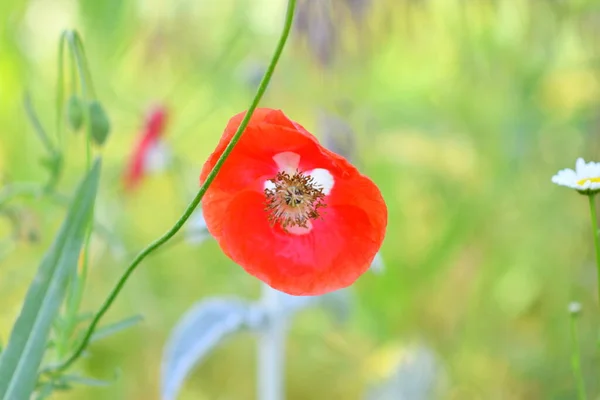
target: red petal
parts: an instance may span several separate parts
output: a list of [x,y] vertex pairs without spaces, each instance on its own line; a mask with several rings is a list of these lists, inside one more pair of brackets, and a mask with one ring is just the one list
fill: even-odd
[[158,106],[150,111],[148,115],[146,120],[146,124],[143,135],[147,137],[151,137],[154,140],[158,139],[162,134],[166,125],[167,113],[165,107]]
[[217,239],[227,255],[251,274],[278,290],[295,295],[318,295],[349,286],[368,269],[382,242],[385,226],[374,226],[366,211],[351,205],[328,206],[324,210],[323,219],[312,220],[312,230],[306,235],[295,235],[286,233],[278,226],[270,227],[264,207],[265,199],[264,194],[252,191],[244,191],[234,197],[222,216],[222,236]]
[[[253,184],[258,183],[257,178],[264,177],[263,181],[274,177],[277,173],[278,169],[272,157],[280,152],[289,151],[301,154],[319,153],[319,146],[316,138],[305,131],[301,132],[294,125],[281,111],[266,109],[257,109],[237,144],[221,169],[211,188],[232,192],[242,190]],[[237,115],[231,119],[216,149],[205,164],[199,181],[203,182],[225,149],[238,127],[245,113]],[[263,187],[254,187],[258,190]]]
[[129,163],[125,172],[124,180],[125,188],[129,190],[133,189],[140,181],[144,175],[144,163],[145,157],[150,147],[154,143],[154,139],[146,136],[145,135],[135,148],[129,159]]

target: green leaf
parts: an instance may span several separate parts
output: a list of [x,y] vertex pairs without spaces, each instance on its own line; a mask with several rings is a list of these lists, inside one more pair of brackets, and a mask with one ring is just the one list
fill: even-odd
[[89,132],[91,136],[95,143],[99,145],[103,145],[107,138],[110,131],[110,122],[107,115],[102,106],[99,102],[95,100],[89,103]]
[[115,334],[132,326],[142,321],[143,317],[140,315],[136,315],[123,320],[118,322],[101,328],[97,330],[92,336],[90,342],[94,342]]
[[66,385],[75,384],[86,386],[99,387],[103,387],[110,386],[112,382],[91,378],[82,376],[74,375],[64,375],[60,378]]
[[45,255],[29,288],[20,314],[16,321],[7,345],[0,358],[0,400],[28,400],[36,385],[38,370],[42,360],[48,339],[50,329],[65,295],[69,279],[76,271],[79,256],[87,227],[90,222],[100,174],[100,161],[98,160],[79,186],[68,214],[54,242]]

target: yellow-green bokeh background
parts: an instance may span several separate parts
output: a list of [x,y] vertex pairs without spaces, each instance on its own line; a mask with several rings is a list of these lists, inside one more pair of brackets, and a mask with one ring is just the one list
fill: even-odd
[[[354,286],[355,302],[350,321],[341,327],[317,310],[302,313],[291,329],[287,351],[286,382],[288,399],[359,399],[366,386],[383,377],[414,343],[424,343],[437,353],[446,375],[445,399],[571,399],[576,397],[570,368],[569,301],[576,300],[584,304],[580,324],[583,368],[591,396],[599,396],[600,354],[596,348],[600,325],[587,199],[549,182],[559,168],[572,167],[577,156],[598,160],[600,108],[599,66],[600,2],[589,0],[553,1],[370,0],[362,27],[353,26],[348,15],[335,12],[335,35],[339,40],[326,50],[336,57],[323,65],[297,31],[289,43],[262,105],[281,109],[318,136],[323,136],[318,117],[322,112],[343,117],[357,134],[357,165],[379,185],[389,207],[389,228],[382,252],[386,265],[385,275],[366,274]],[[178,218],[197,186],[198,173],[230,116],[248,107],[261,69],[267,63],[280,31],[286,4],[280,0],[128,1],[110,0],[5,0],[0,3],[0,172],[6,181],[42,181],[47,175],[37,162],[44,152],[23,112],[22,97],[28,90],[47,130],[54,132],[58,37],[63,29],[75,28],[82,34],[98,96],[111,117],[113,131],[102,153],[105,160],[97,212],[131,254],[164,232]],[[158,399],[160,358],[167,335],[184,311],[201,298],[232,294],[255,300],[261,285],[226,258],[213,241],[194,247],[180,243],[144,261],[106,318],[107,323],[139,312],[146,319],[140,325],[91,347],[89,356],[77,366],[90,376],[111,379],[118,368],[120,377],[110,388],[82,389],[54,396],[58,399]],[[17,200],[23,230],[39,232],[39,242],[19,241],[8,257],[0,260],[0,338],[5,342],[38,263],[65,214],[65,209],[41,200]],[[219,347],[191,376],[181,399],[253,399],[255,390],[255,348],[252,336],[244,333]],[[150,177],[137,192],[126,197],[118,188],[118,180],[149,105],[164,104],[170,112],[167,139],[182,162],[182,174],[167,173]],[[83,308],[95,311],[125,267],[129,257],[117,258],[97,239],[93,244],[92,266]],[[68,135],[67,171],[59,189],[68,194],[85,169],[83,135]],[[8,220],[0,220],[3,238],[12,232]]]

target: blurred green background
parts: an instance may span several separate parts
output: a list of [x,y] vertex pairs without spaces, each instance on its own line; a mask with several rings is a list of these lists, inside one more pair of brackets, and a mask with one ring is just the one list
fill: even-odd
[[[577,156],[597,160],[600,140],[600,1],[470,0],[299,0],[296,27],[262,105],[280,109],[321,138],[353,153],[355,163],[380,186],[389,208],[389,228],[382,252],[387,267],[383,275],[367,273],[351,288],[356,298],[349,322],[338,326],[317,309],[305,312],[292,324],[287,351],[286,381],[288,399],[360,399],[365,389],[390,375],[395,364],[410,361],[411,350],[419,343],[436,352],[440,366],[440,399],[573,399],[575,392],[570,366],[568,302],[576,300],[584,305],[580,325],[583,367],[591,399],[600,394],[600,361],[596,345],[600,326],[587,199],[549,182],[556,170],[573,166]],[[48,173],[38,164],[43,150],[25,116],[22,99],[27,90],[46,128],[54,131],[58,40],[62,29],[76,28],[82,35],[97,93],[110,116],[113,128],[107,145],[100,151],[106,160],[95,215],[124,247],[122,252],[111,251],[102,237],[93,236],[91,268],[83,308],[96,310],[135,252],[164,232],[178,217],[197,188],[199,171],[230,117],[247,108],[280,32],[286,2],[279,0],[136,0],[5,0],[0,3],[0,173],[4,182],[43,181]],[[226,258],[212,240],[194,247],[181,240],[145,261],[106,318],[107,323],[139,312],[146,319],[134,328],[92,346],[79,367],[90,376],[117,381],[109,388],[79,389],[54,396],[59,399],[158,399],[161,350],[172,327],[187,308],[204,297],[233,294],[253,300],[259,296],[259,283]],[[65,208],[42,199],[11,202],[18,221],[0,219],[2,238],[17,237],[13,247],[0,261],[0,338],[5,343],[37,265],[65,214]],[[190,377],[181,399],[252,399],[255,391],[255,348],[252,336],[243,334],[222,345]],[[147,177],[137,192],[122,192],[119,180],[150,105],[163,104],[169,112],[165,139],[178,159],[177,168]],[[67,171],[58,189],[69,194],[85,169],[83,134],[68,136]],[[337,136],[340,120],[349,131]]]

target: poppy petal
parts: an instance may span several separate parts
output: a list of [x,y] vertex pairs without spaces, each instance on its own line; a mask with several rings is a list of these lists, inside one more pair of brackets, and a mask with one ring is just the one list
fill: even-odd
[[292,295],[318,295],[349,286],[368,269],[377,251],[381,245],[382,235],[373,226],[365,211],[354,206],[342,205],[327,208],[323,218],[312,221],[312,228],[308,234],[296,235],[284,232],[278,225],[271,226],[264,210],[264,194],[249,190],[238,193],[230,202],[222,218],[222,236],[217,239],[229,256],[249,273],[262,280],[274,288]]
[[[213,186],[219,189],[233,192],[245,189],[251,184],[255,183],[257,178],[262,176],[266,180],[275,176],[278,171],[277,162],[272,158],[281,152],[277,149],[282,149],[299,154],[314,154],[319,158],[320,150],[318,143],[314,137],[300,133],[296,130],[271,124],[267,118],[260,120],[261,112],[257,118],[253,117],[230,155],[219,172],[219,179],[214,182]],[[234,117],[230,122],[217,148],[211,155],[205,164],[201,173],[200,182],[204,181],[225,149],[238,126],[237,120],[242,120]],[[278,113],[269,113],[275,117],[280,118]]]

